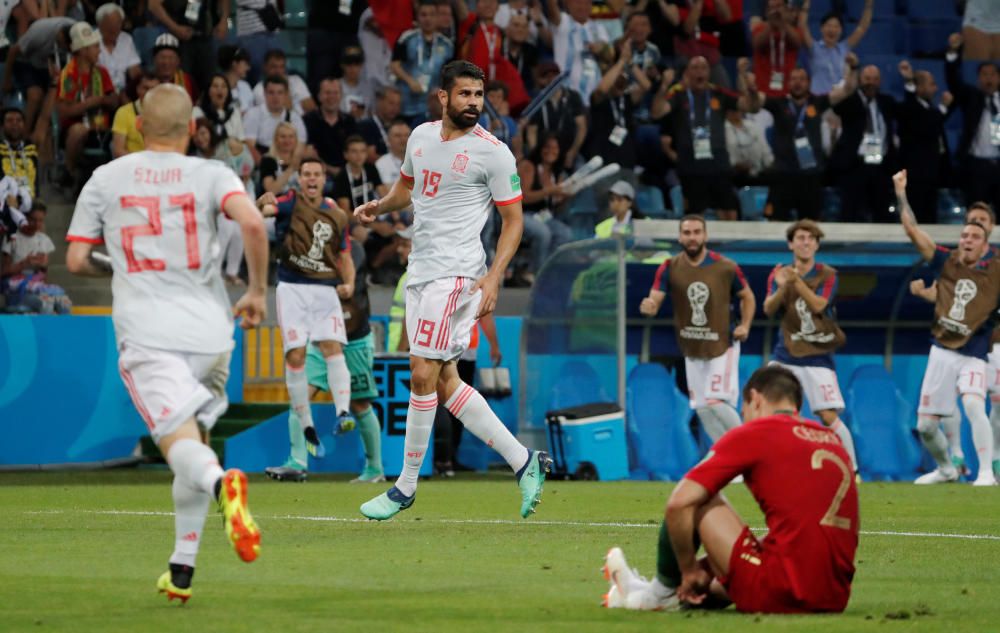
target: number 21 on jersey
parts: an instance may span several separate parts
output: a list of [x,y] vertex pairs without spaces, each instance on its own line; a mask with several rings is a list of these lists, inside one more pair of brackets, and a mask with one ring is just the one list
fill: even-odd
[[[126,260],[128,273],[151,271],[161,272],[167,268],[165,259],[139,258],[135,252],[137,238],[158,237],[163,235],[163,225],[161,215],[161,198],[156,196],[122,196],[120,200],[121,209],[138,208],[146,211],[148,223],[128,226],[121,229],[122,246]],[[167,210],[179,209],[183,213],[184,239],[187,256],[187,268],[193,270],[200,268],[201,263],[197,227],[195,200],[192,192],[169,196]]]

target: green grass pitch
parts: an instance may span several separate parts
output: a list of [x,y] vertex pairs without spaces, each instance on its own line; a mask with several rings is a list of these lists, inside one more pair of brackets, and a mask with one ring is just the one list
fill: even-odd
[[[671,484],[548,482],[538,514],[523,522],[518,516],[519,494],[509,475],[461,476],[455,480],[421,482],[415,506],[385,524],[359,520],[358,505],[382,490],[382,486],[350,485],[342,478],[317,479],[304,484],[280,483],[251,477],[250,506],[263,531],[262,557],[250,566],[239,561],[227,544],[217,513],[210,514],[195,576],[193,598],[182,608],[155,593],[155,580],[164,571],[173,543],[169,472],[115,471],[98,473],[0,474],[0,631],[169,632],[430,631],[602,632],[607,631],[908,631],[1000,631],[1000,600],[996,598],[1000,549],[1000,489],[975,489],[967,485],[922,486],[869,483],[861,485],[862,535],[851,602],[843,615],[802,617],[746,616],[733,612],[662,614],[603,609],[598,604],[607,587],[598,570],[609,546],[621,545],[634,566],[647,576],[654,570],[656,530]],[[728,488],[727,495],[751,525],[762,526],[761,517],[744,486]]]

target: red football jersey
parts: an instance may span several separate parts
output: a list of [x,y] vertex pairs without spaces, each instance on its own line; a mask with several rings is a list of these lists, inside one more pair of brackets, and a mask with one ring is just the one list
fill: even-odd
[[795,596],[815,610],[842,610],[848,601],[859,532],[858,494],[850,459],[835,433],[816,423],[787,415],[775,415],[750,422],[727,432],[713,447],[706,459],[685,475],[715,494],[737,475],[743,475],[746,484],[765,515],[768,533],[762,540],[765,555],[779,557]]

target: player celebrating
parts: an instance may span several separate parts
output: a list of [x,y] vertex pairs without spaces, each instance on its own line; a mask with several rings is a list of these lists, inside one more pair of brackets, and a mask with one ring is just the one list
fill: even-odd
[[922,257],[939,274],[932,329],[933,341],[923,381],[918,416],[918,429],[923,443],[937,464],[937,469],[918,478],[914,483],[931,484],[958,480],[958,471],[949,460],[947,441],[940,429],[941,418],[956,413],[955,393],[957,388],[972,429],[973,440],[979,459],[979,471],[974,486],[996,485],[992,470],[993,435],[985,409],[987,357],[993,322],[992,315],[1000,299],[1000,261],[989,249],[987,229],[978,223],[966,223],[962,229],[958,248],[951,250],[939,248],[928,234],[920,229],[908,203],[905,190],[907,177],[904,169],[893,176],[903,227]]
[[[385,481],[381,460],[381,433],[379,420],[370,402],[379,396],[373,373],[374,351],[373,336],[370,326],[370,305],[366,280],[367,272],[364,248],[350,248],[355,271],[355,289],[353,297],[345,301],[342,305],[348,342],[343,351],[351,377],[351,412],[357,419],[366,459],[363,471],[352,483],[375,483]],[[298,417],[293,408],[289,416],[289,429],[291,453],[283,466],[265,468],[265,475],[280,481],[304,481],[307,477],[307,448]],[[308,379],[310,400],[320,391],[327,391],[329,383],[326,360],[316,345],[310,344],[307,348],[305,368]]]
[[764,311],[769,317],[783,310],[781,325],[782,335],[775,344],[772,361],[789,369],[799,381],[814,413],[837,434],[850,457],[854,470],[858,469],[853,440],[849,429],[838,416],[845,406],[834,368],[833,351],[845,344],[845,336],[834,320],[833,301],[837,288],[837,271],[830,266],[817,263],[814,258],[824,234],[814,221],[806,219],[794,223],[785,231],[789,248],[795,256],[792,266],[777,265],[768,278],[768,293],[763,305]]
[[286,384],[292,409],[298,418],[309,452],[318,458],[325,457],[325,447],[315,427],[310,406],[309,384],[305,367],[306,346],[311,342],[318,346],[327,366],[328,385],[337,413],[336,432],[354,429],[355,422],[348,411],[351,393],[351,378],[342,347],[348,343],[340,299],[347,299],[353,296],[355,273],[348,234],[349,216],[323,195],[326,178],[324,164],[318,158],[306,158],[301,162],[299,170],[299,190],[291,189],[279,199],[267,192],[256,202],[265,216],[276,215],[276,233],[280,243],[276,305],[286,359]]
[[[522,497],[521,516],[527,518],[540,500],[544,478],[552,462],[546,453],[527,449],[514,438],[477,391],[460,379],[455,363],[468,346],[475,319],[494,310],[502,277],[520,242],[522,227],[521,187],[513,155],[507,147],[477,124],[483,108],[484,76],[479,68],[466,61],[452,61],[443,68],[438,97],[444,111],[443,121],[425,123],[414,130],[408,141],[400,177],[386,197],[358,207],[354,213],[362,222],[371,223],[379,214],[400,210],[413,203],[415,222],[406,293],[405,322],[410,349],[411,395],[407,414],[403,470],[392,489],[360,506],[362,514],[371,519],[384,520],[413,505],[418,474],[425,455],[439,401],[477,437],[497,451],[515,472]],[[492,265],[487,272],[480,233],[495,203],[504,221]]]
[[[222,471],[204,436],[228,406],[225,390],[233,341],[233,312],[243,317],[241,327],[254,327],[264,318],[268,248],[264,224],[238,177],[222,163],[184,156],[194,129],[191,100],[184,89],[174,85],[162,85],[148,92],[137,125],[144,138],[146,151],[130,154],[97,169],[79,196],[68,234],[67,266],[71,273],[95,276],[113,274],[113,320],[119,352],[119,370],[135,406],[173,472],[176,540],[168,571],[160,577],[156,587],[170,598],[185,602],[192,595],[191,580],[210,499],[215,496],[224,514],[225,530],[242,561],[255,561],[260,549],[260,533],[247,508],[247,477],[239,470]],[[248,290],[231,311],[220,270],[220,250],[216,225],[220,210],[241,226],[249,272]],[[104,243],[110,255],[110,268],[92,256],[92,247]]]
[[[640,313],[651,317],[657,314],[669,290],[675,315],[675,327],[678,343],[684,356],[690,401],[709,436],[716,441],[727,431],[740,425],[740,419],[735,407],[737,401],[740,342],[747,339],[756,305],[754,296],[738,264],[707,248],[707,225],[701,215],[686,215],[681,220],[679,241],[684,253],[662,263],[658,269],[648,297],[640,303]],[[731,329],[731,306],[734,296],[740,300],[740,324]]]
[[[628,568],[622,549],[612,548],[606,556],[605,577],[612,582],[605,606],[645,610],[677,610],[682,602],[688,607],[721,607],[731,601],[739,611],[769,613],[842,612],[849,599],[859,532],[858,495],[848,456],[837,436],[830,430],[798,416],[803,390],[788,368],[772,365],[755,370],[743,390],[743,414],[747,423],[725,435],[702,462],[687,473],[670,496],[659,535],[656,578],[649,582]],[[760,542],[719,491],[737,474],[742,474],[766,519],[768,533]],[[699,542],[708,556],[696,560]]]

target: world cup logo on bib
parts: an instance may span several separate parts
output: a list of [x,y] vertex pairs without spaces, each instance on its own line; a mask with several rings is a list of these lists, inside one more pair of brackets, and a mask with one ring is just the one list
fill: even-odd
[[333,237],[333,228],[327,223],[317,220],[312,227],[312,244],[307,254],[307,258],[315,260],[321,259],[326,243]]
[[955,286],[953,303],[948,313],[948,317],[956,321],[964,321],[966,314],[966,307],[977,295],[978,289],[975,283],[969,279],[960,279]]
[[704,282],[694,282],[687,288],[687,295],[692,311],[691,321],[694,326],[703,327],[708,323],[705,307],[710,296],[710,289]]
[[801,322],[800,333],[805,334],[813,334],[817,330],[811,313],[804,299],[800,297],[795,302],[794,306],[797,314]]

